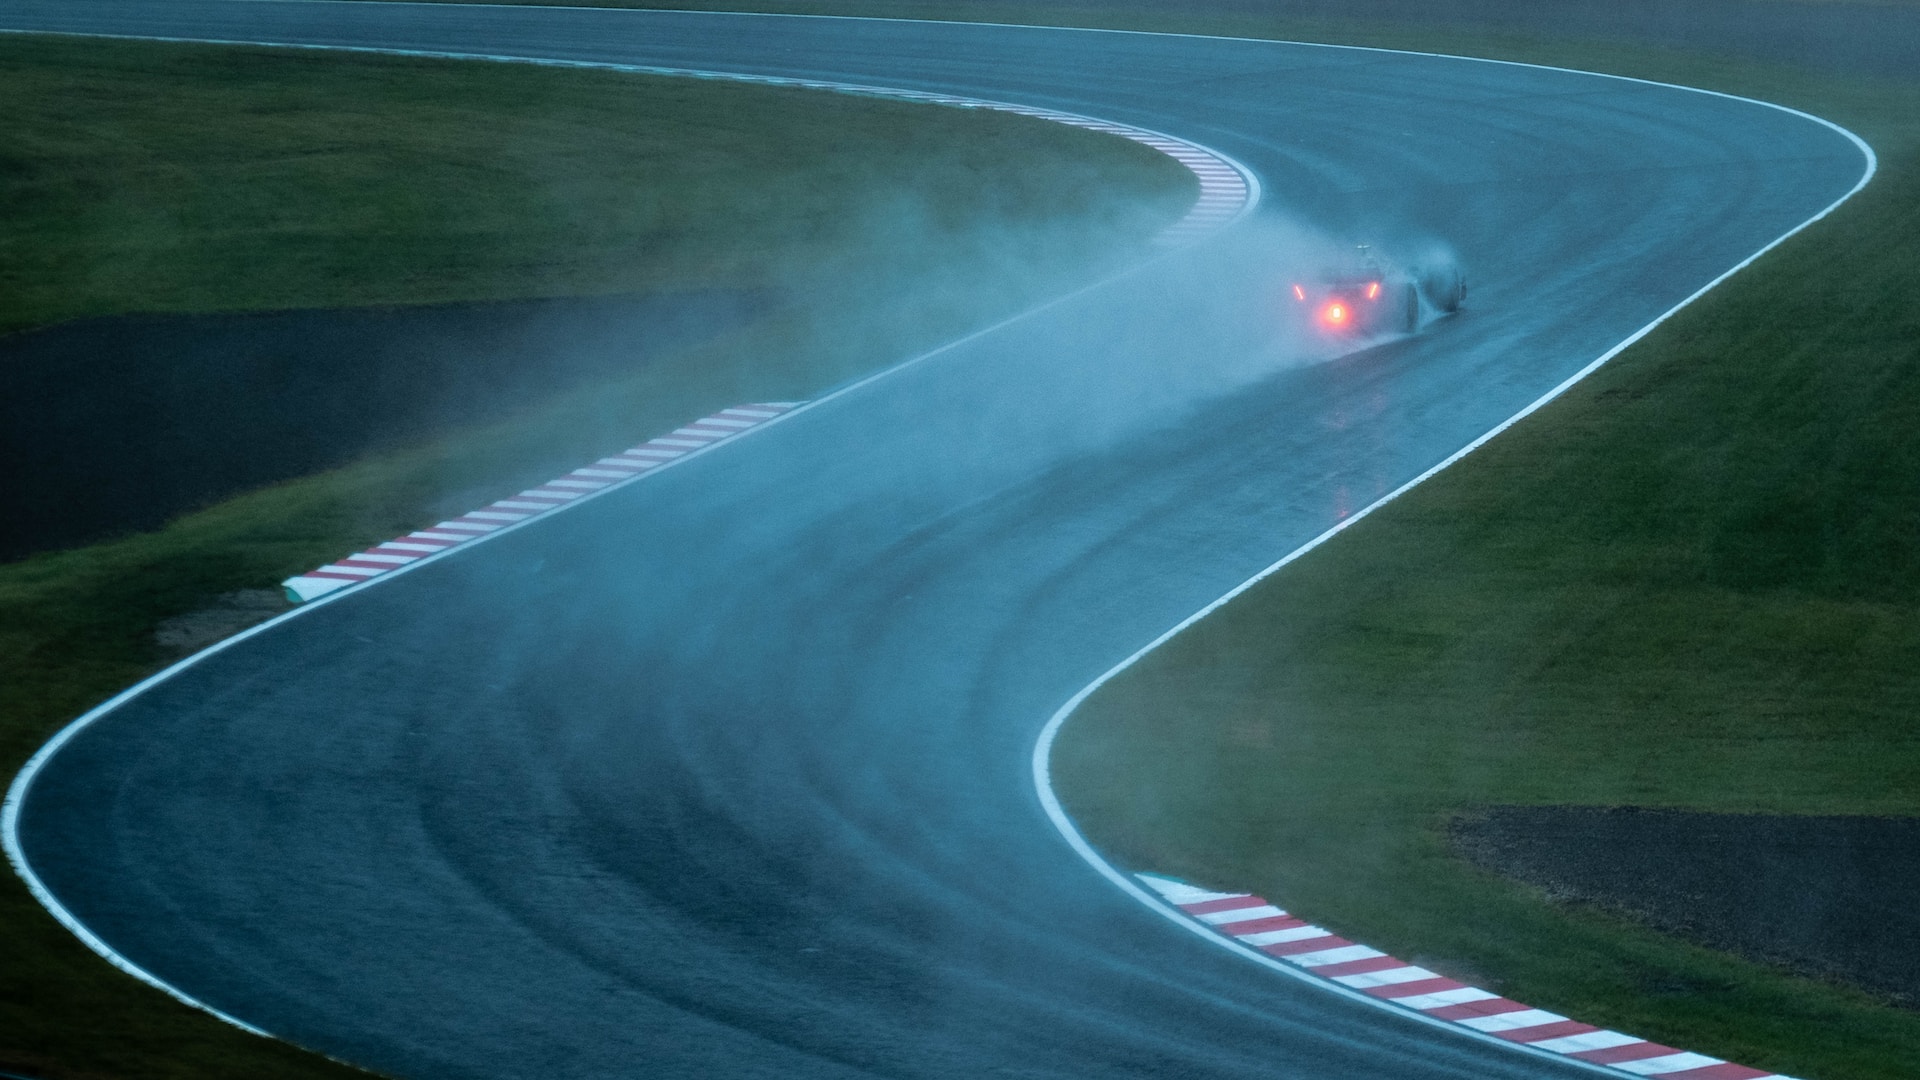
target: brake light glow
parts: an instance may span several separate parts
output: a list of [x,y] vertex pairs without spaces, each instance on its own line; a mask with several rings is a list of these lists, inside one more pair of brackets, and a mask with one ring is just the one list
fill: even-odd
[[1297,300],[1303,301],[1306,299],[1304,291],[1300,285],[1296,284],[1292,286],[1292,290]]
[[1376,300],[1380,293],[1380,284],[1377,282],[1370,282],[1367,287],[1366,292],[1366,297],[1370,300]]
[[1337,301],[1328,304],[1322,311],[1322,320],[1331,327],[1342,327],[1347,323],[1350,313],[1345,305]]

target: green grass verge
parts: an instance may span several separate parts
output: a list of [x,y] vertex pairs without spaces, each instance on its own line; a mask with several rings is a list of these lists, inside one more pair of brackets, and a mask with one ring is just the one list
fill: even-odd
[[660,287],[811,285],[852,273],[863,285],[925,273],[1018,231],[1053,236],[1064,221],[1084,240],[1088,224],[1130,227],[1135,195],[1165,194],[1171,172],[1132,184],[1162,163],[1151,150],[1007,116],[743,84],[335,52],[200,47],[8,36],[0,42],[0,277],[0,331],[81,316],[139,311],[214,311],[621,293]]
[[[622,377],[555,397],[491,427],[444,430],[430,442],[229,500],[147,534],[0,566],[0,759],[9,775],[61,724],[172,659],[153,635],[167,618],[207,608],[227,590],[265,586],[341,554],[525,486],[710,410],[740,401],[801,398],[1011,312],[1125,257],[1190,203],[1194,180],[1170,160],[1130,143],[1025,118],[793,90],[470,62],[5,36],[0,49],[0,322],[19,327],[77,315],[150,310],[208,311],[611,292],[693,284],[778,287],[792,302],[783,312]],[[352,1070],[222,1025],[118,974],[66,933],[8,875],[0,904],[0,1069],[50,1077],[285,1077],[346,1075]]]
[[1446,851],[1442,829],[1451,814],[1487,804],[1636,804],[1718,812],[1920,814],[1920,344],[1920,88],[1636,48],[1422,37],[1423,46],[1632,74],[1760,96],[1846,123],[1880,150],[1881,177],[1850,204],[1683,313],[1552,406],[1198,625],[1095,694],[1064,729],[1054,752],[1057,789],[1092,841],[1125,865],[1261,893],[1349,936],[1536,1005],[1654,1039],[1817,1080],[1909,1077],[1920,1054],[1920,1015],[1839,987],[1688,945],[1593,909],[1570,907],[1473,869]]

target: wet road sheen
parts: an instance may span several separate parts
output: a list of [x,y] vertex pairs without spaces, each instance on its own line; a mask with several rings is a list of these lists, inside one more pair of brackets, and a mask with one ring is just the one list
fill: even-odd
[[1342,235],[1444,236],[1474,276],[1470,309],[1414,340],[1306,368],[1258,364],[1260,224],[1167,258],[855,389],[616,493],[297,616],[179,673],[93,724],[50,761],[24,802],[20,839],[36,871],[77,917],[134,962],[215,1007],[335,1056],[404,1077],[1069,1077],[1508,1078],[1588,1075],[1369,1009],[1279,977],[1179,930],[1119,893],[1075,857],[1044,817],[1027,772],[1033,740],[1049,715],[1088,680],[1254,571],[1462,446],[1856,183],[1864,163],[1850,141],[1804,118],[1730,99],[1583,75],[1438,58],[1265,43],[952,25],[576,10],[284,3],[0,3],[0,25],[265,41],[360,44],[673,65],[872,82],[1051,106],[1156,128],[1233,154],[1262,177],[1266,221],[1298,217]]

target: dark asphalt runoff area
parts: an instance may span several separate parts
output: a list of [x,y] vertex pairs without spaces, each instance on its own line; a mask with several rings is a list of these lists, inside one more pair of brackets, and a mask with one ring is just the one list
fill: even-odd
[[[1274,973],[1180,929],[1110,886],[1056,834],[1032,785],[1030,754],[1048,715],[1099,673],[1252,573],[1465,445],[1856,184],[1865,159],[1847,138],[1810,120],[1720,96],[1520,66],[1272,43],[957,25],[555,9],[283,3],[0,3],[0,26],[457,50],[848,79],[1052,106],[1168,131],[1238,157],[1266,187],[1261,219],[855,388],[601,499],[301,613],[175,674],[98,720],[51,759],[23,802],[21,843],[58,901],[130,961],[218,1009],[333,1056],[406,1077],[1286,1077],[1294,1080],[1567,1077],[1590,1073],[1367,1007]],[[1444,238],[1473,280],[1468,310],[1416,338],[1323,363],[1294,366],[1269,281],[1285,219],[1307,220],[1343,239]]]

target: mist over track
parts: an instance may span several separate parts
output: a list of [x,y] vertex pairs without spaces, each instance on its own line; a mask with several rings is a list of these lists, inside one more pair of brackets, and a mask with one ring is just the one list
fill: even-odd
[[1091,678],[1262,567],[1455,451],[1855,185],[1864,161],[1842,133],[1782,110],[1674,88],[1503,64],[1276,43],[968,25],[585,10],[286,3],[0,3],[0,26],[231,40],[371,46],[678,66],[860,82],[1021,102],[1137,124],[1221,149],[1261,174],[1268,215],[1350,238],[1443,237],[1473,274],[1470,309],[1425,335],[1323,364],[1278,365],[1265,339],[1261,222],[1168,257],[809,408],[612,495],[301,614],[178,672],[94,722],[46,763],[21,807],[20,843],[50,892],[114,950],[182,991],[279,1036],[403,1076],[1023,1076],[1552,1077],[1586,1072],[1415,1024],[1276,977],[1164,922],[1081,864],[1048,823],[1029,782],[1029,750],[1047,716]]

